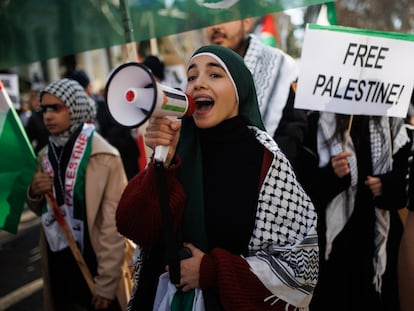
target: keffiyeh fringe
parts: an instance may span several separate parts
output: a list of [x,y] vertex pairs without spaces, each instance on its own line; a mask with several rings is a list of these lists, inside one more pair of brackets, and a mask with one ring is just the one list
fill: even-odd
[[[309,308],[307,307],[302,307],[304,308],[294,306],[287,303],[285,307],[285,311],[289,311],[289,308],[292,306],[294,307],[293,311],[309,311]],[[276,295],[272,295],[264,299],[264,302],[268,302],[272,299],[274,300],[270,303],[272,306],[276,304],[280,299]]]

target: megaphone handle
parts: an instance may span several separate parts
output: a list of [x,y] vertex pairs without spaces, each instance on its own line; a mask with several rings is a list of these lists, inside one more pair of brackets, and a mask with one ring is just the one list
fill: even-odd
[[157,161],[161,162],[165,162],[166,159],[168,155],[169,147],[170,146],[160,145],[155,147],[154,158]]
[[[162,162],[164,163],[168,155],[169,147],[171,146],[160,145],[155,147],[154,155],[154,159],[157,161]],[[166,116],[164,117],[174,121],[178,120],[178,118],[174,116]]]

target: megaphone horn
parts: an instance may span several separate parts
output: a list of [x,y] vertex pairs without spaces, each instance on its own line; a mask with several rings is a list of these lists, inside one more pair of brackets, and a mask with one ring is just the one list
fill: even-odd
[[194,111],[195,107],[193,99],[185,93],[180,90],[163,85],[155,81],[150,69],[141,63],[133,62],[129,62],[121,65],[115,69],[108,79],[105,88],[105,101],[107,110],[114,121],[123,126],[128,127],[138,127],[145,123],[149,117],[153,116],[160,117],[175,117],[180,118],[192,115]]
[[[158,117],[181,118],[193,115],[195,107],[195,102],[190,96],[180,90],[169,87],[161,84],[156,81],[150,69],[141,63],[135,62],[130,62],[121,65],[114,70],[108,79],[105,88],[105,102],[107,110],[114,121],[122,126],[131,128],[138,127],[145,123],[152,116]],[[164,161],[168,151],[168,146],[157,146],[155,152],[155,159]]]

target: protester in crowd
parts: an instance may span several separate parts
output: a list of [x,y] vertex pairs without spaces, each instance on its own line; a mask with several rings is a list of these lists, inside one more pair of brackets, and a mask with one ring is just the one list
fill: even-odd
[[97,122],[97,118],[98,104],[97,99],[98,99],[93,91],[93,87],[88,76],[85,71],[81,70],[75,70],[77,69],[67,72],[64,76],[64,78],[66,78],[74,80],[78,82],[84,89],[84,90],[88,96],[93,100],[89,102],[91,106],[92,112],[91,120],[87,120],[90,122],[94,123],[96,127],[96,128],[99,132],[99,123]]
[[[137,265],[136,282],[128,310],[155,310],[173,295],[172,310],[184,310],[183,304],[194,295],[198,303],[204,304],[207,310],[214,306],[216,310],[307,310],[318,275],[318,252],[316,230],[316,216],[312,203],[297,181],[290,164],[270,135],[265,132],[258,106],[255,88],[252,76],[241,57],[230,49],[216,45],[210,45],[199,48],[189,61],[187,69],[187,92],[196,102],[195,112],[190,117],[175,121],[165,118],[151,118],[145,132],[146,144],[152,148],[158,145],[168,145],[169,149],[165,162],[151,161],[148,166],[130,181],[123,194],[117,209],[117,224],[119,232],[136,242],[141,251]],[[168,283],[168,295],[162,295],[164,283],[168,278],[164,268],[166,264],[164,235],[168,230],[161,218],[159,190],[163,187],[156,181],[156,175],[163,166],[170,200],[171,221],[178,236],[193,256],[180,262],[180,280],[174,284]]]
[[310,151],[301,160],[302,165],[299,170],[303,175],[299,177],[305,190],[310,195],[318,214],[318,236],[320,240],[320,273],[310,309],[315,311],[334,310],[354,310],[361,300],[371,310],[398,310],[397,257],[403,227],[398,210],[405,207],[407,199],[406,188],[410,143],[403,119],[374,116],[350,116],[324,112],[312,112],[309,116],[309,125],[308,136],[305,140],[305,147]]
[[43,117],[39,102],[39,90],[31,90],[29,94],[29,101],[31,109],[31,115],[27,122],[25,129],[29,140],[31,143],[35,153],[36,154],[45,146],[47,145],[49,136],[49,132],[43,122]]
[[95,94],[93,90],[93,86],[92,85],[89,77],[85,71],[83,70],[78,69],[74,69],[67,72],[64,76],[66,78],[74,80],[78,82],[84,89],[88,96],[93,97]]
[[157,82],[162,83],[165,78],[165,66],[163,62],[158,56],[152,55],[147,55],[149,56],[145,57],[141,64],[143,64],[151,70]]
[[251,32],[255,23],[253,18],[245,18],[247,19],[238,20],[212,26],[206,28],[208,38],[211,43],[221,45],[232,49],[244,58],[245,63],[252,73],[255,82],[261,115],[265,126],[268,133],[273,137],[295,168],[297,160],[296,159],[303,143],[304,132],[306,128],[306,116],[305,112],[294,108],[294,90],[291,84],[297,79],[298,73],[298,67],[296,61],[290,56],[279,49],[262,44],[257,36]]
[[[124,259],[125,238],[118,233],[115,222],[115,213],[118,203],[127,181],[119,152],[100,136],[94,129],[94,125],[89,123],[92,112],[88,96],[78,82],[66,78],[51,83],[40,92],[41,108],[45,124],[50,133],[48,145],[39,152],[39,171],[35,174],[27,193],[27,203],[32,210],[41,217],[42,226],[41,243],[41,253],[43,259],[45,310],[122,310],[119,302],[127,300],[120,286],[122,273],[121,269]],[[62,231],[53,210],[54,202],[58,205],[93,277],[94,290],[91,292],[71,251],[70,245]]]
[[404,230],[400,245],[398,267],[399,287],[400,309],[402,311],[412,311],[414,304],[414,297],[413,293],[414,283],[414,162],[411,158],[409,174],[408,195],[408,212],[406,216]]
[[112,119],[107,110],[104,97],[94,92],[88,76],[84,70],[75,70],[68,73],[65,77],[78,81],[84,88],[87,93],[94,101],[97,108],[97,112],[95,122],[96,123],[98,132],[112,145],[117,148],[120,153],[128,180],[137,174],[139,169],[138,164],[139,150],[131,129],[123,126],[117,123]]
[[18,110],[18,114],[22,124],[24,128],[26,128],[28,121],[31,116],[32,112],[31,113],[30,103],[26,100],[22,100],[21,103],[20,109]]

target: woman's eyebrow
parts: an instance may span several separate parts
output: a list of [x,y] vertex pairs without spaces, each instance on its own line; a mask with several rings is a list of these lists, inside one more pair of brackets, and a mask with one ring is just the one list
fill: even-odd
[[207,62],[207,67],[216,67],[224,70],[224,68],[219,64],[215,62],[209,62],[208,64]]
[[[224,70],[224,68],[218,63],[214,62],[210,62],[205,66],[210,67],[216,67],[221,69]],[[198,66],[194,63],[192,64],[188,67],[187,72],[193,68]]]
[[188,67],[187,72],[193,68],[196,67],[196,64],[193,63]]

